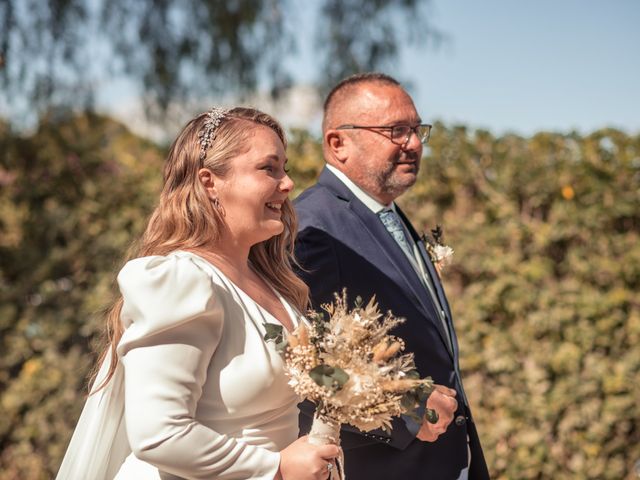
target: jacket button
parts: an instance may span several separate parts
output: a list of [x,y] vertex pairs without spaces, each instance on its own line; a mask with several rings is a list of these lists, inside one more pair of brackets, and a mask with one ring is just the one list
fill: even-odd
[[457,426],[461,426],[465,424],[466,422],[466,418],[462,415],[460,415],[456,417],[454,421]]

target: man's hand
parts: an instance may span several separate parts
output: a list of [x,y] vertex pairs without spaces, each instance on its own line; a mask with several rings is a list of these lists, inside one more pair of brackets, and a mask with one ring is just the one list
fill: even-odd
[[439,436],[445,432],[452,421],[458,404],[455,398],[457,391],[441,385],[434,385],[434,389],[430,395],[427,402],[427,407],[436,411],[438,415],[438,421],[434,424],[430,423],[427,419],[423,418],[422,424],[417,436],[418,440],[429,442],[435,442]]

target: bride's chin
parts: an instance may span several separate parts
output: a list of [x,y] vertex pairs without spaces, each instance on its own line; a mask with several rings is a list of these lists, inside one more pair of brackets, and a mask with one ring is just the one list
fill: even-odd
[[280,234],[284,231],[284,225],[281,220],[269,219],[265,224],[261,231],[266,240]]
[[284,230],[284,223],[280,220],[278,220],[277,223],[277,228],[275,225],[274,231],[275,231],[274,235],[278,235],[282,233]]

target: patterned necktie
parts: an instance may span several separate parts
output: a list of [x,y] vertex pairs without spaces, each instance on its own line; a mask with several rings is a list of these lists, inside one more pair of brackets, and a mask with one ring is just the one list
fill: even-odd
[[398,214],[392,210],[383,210],[377,214],[386,228],[408,257],[431,297],[431,298],[442,323],[447,340],[447,344],[451,352],[453,352],[453,347],[445,314],[437,297],[434,286],[427,272],[420,272],[418,265],[408,240],[401,220]]
[[[446,340],[446,345],[453,356],[454,354],[453,344],[450,331],[448,321],[435,292],[435,288],[427,271],[420,274],[417,270],[417,264],[407,237],[401,220],[398,214],[390,209],[379,211],[378,215],[385,227],[405,253],[413,265],[432,299],[433,303],[442,325]],[[462,393],[462,399],[466,406],[468,403],[460,380],[460,390]],[[454,366],[459,379],[461,378],[457,361]],[[464,473],[458,479],[467,478]]]
[[378,213],[378,214],[385,227],[405,253],[409,258],[413,258],[412,248],[410,246],[405,233],[401,220],[395,211],[391,210],[384,210]]

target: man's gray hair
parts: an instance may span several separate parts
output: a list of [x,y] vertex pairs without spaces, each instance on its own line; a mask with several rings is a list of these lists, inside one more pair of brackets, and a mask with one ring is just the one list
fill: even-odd
[[325,100],[324,105],[324,112],[326,113],[335,96],[343,89],[352,87],[359,84],[366,83],[375,83],[396,86],[401,86],[400,82],[387,74],[376,72],[366,72],[352,75],[342,80],[330,91]]

